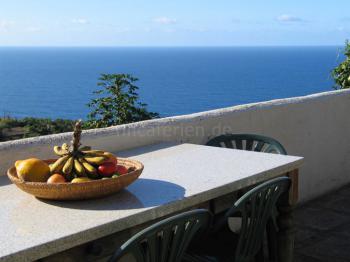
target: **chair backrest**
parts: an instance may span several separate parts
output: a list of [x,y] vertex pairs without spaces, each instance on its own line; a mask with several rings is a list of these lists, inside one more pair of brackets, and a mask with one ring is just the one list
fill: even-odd
[[175,262],[180,261],[184,254],[184,253],[190,242],[196,234],[207,229],[211,221],[211,215],[209,211],[202,209],[189,211],[163,220],[143,230],[138,233],[122,245],[114,254],[109,261],[124,261],[147,262]]
[[228,219],[231,217],[241,217],[241,226],[235,256],[235,261],[239,262],[244,261],[252,261],[259,251],[262,245],[267,224],[270,219],[275,220],[277,215],[277,209],[276,207],[277,201],[283,197],[288,197],[288,191],[291,182],[289,177],[280,177],[266,182],[252,189],[243,195],[240,199],[236,201],[233,207],[227,211],[225,215],[222,219],[216,226],[217,229],[228,223]]
[[237,149],[252,151],[281,154],[286,155],[287,153],[284,147],[276,140],[272,138],[264,136],[252,134],[225,134],[216,137],[208,141],[205,145],[220,147],[232,148]]

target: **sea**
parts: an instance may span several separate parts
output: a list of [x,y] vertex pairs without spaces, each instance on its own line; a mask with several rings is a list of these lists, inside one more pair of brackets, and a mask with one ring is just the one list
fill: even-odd
[[128,73],[138,78],[140,101],[148,104],[148,110],[159,113],[162,117],[186,114],[237,105],[274,99],[305,95],[332,90],[334,83],[331,76],[331,70],[344,59],[339,46],[307,47],[146,47],[0,47],[0,116],[22,117],[41,117],[73,119],[85,119],[90,109],[86,106],[95,96],[92,91],[99,89],[97,83],[101,73]]

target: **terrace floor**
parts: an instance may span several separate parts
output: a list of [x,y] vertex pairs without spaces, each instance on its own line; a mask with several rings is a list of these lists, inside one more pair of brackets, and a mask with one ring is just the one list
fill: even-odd
[[295,218],[297,229],[295,248],[295,262],[346,262],[350,261],[350,184],[341,189],[304,204],[296,209]]

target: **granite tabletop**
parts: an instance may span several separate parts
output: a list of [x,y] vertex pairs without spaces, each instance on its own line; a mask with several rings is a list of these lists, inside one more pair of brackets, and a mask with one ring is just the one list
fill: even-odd
[[136,159],[144,163],[145,168],[139,179],[127,188],[112,196],[96,200],[76,201],[69,202],[40,200],[21,191],[9,182],[7,176],[0,176],[0,261],[28,261],[38,259],[146,222],[201,203],[245,187],[277,176],[300,167],[303,161],[303,157],[288,156],[212,147],[190,144],[171,144],[163,143],[117,153],[117,155]]

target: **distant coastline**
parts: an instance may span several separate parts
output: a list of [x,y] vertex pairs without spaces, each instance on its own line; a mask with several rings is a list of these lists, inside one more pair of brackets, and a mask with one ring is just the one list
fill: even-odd
[[73,130],[74,121],[65,119],[52,119],[34,118],[30,117],[30,118],[19,119],[8,117],[2,117],[0,120],[0,142],[18,139],[38,136],[59,133],[68,132]]

